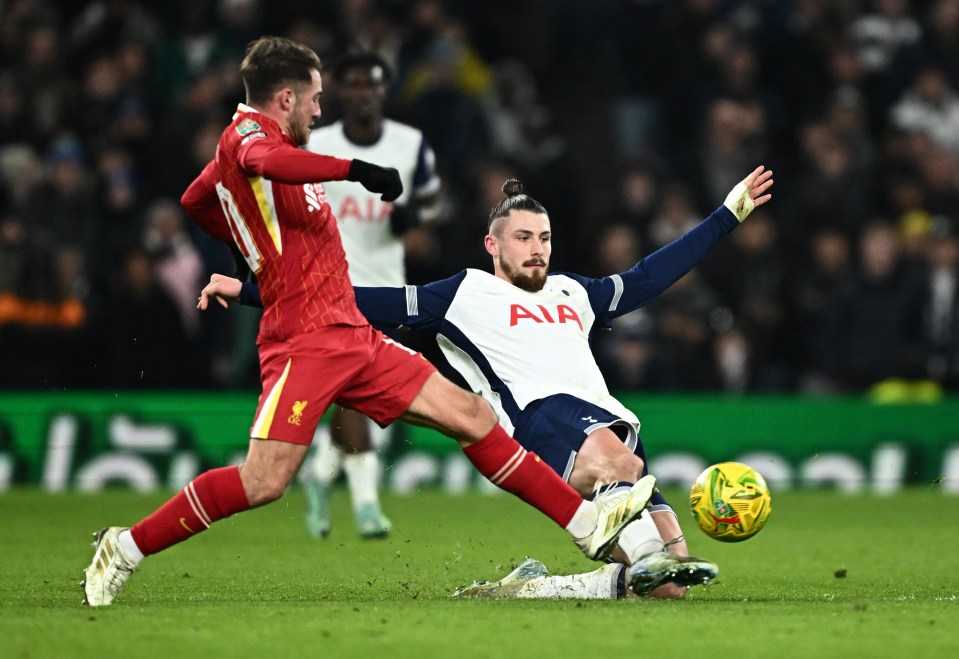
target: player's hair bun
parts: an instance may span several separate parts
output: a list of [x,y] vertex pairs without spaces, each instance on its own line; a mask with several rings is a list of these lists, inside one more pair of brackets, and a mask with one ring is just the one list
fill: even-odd
[[524,193],[524,186],[517,178],[510,178],[502,185],[502,191],[509,197],[517,196]]

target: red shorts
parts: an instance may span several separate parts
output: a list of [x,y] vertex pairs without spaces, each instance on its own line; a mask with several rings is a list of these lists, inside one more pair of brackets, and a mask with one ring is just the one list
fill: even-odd
[[310,444],[320,419],[333,402],[363,413],[382,426],[389,425],[407,410],[435,368],[421,355],[395,342],[368,325],[359,327],[334,325],[296,336],[286,341],[262,344],[259,348],[262,391],[250,434],[252,438],[277,440],[305,445]]

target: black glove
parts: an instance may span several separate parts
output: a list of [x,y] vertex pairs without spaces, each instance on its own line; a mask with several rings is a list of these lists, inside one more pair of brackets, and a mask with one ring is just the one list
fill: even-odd
[[420,218],[417,210],[405,205],[394,204],[389,219],[391,231],[395,236],[399,237],[403,236],[406,232],[420,224]]
[[382,201],[391,202],[398,198],[403,193],[403,186],[398,171],[394,168],[385,168],[357,159],[353,159],[347,177],[348,181],[360,182],[368,191],[380,193]]

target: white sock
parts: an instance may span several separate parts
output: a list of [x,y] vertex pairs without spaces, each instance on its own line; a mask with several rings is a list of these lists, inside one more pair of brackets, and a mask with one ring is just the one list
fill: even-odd
[[339,475],[343,455],[341,449],[332,443],[329,433],[325,431],[321,432],[318,431],[314,439],[315,449],[315,454],[312,465],[313,476],[321,483],[327,486],[331,486]]
[[596,507],[592,501],[584,500],[579,507],[565,529],[574,539],[579,540],[585,538],[593,533],[596,528],[598,521],[598,515]]
[[[592,534],[595,530],[598,523],[598,512],[595,503],[589,500],[584,500],[565,529],[576,540],[580,540]],[[625,486],[619,486],[606,490],[603,494],[608,495],[629,489]]]
[[641,516],[625,527],[619,538],[619,545],[627,555],[630,564],[634,563],[642,556],[652,552],[663,551],[665,546],[649,510],[644,510]]
[[118,534],[118,541],[123,551],[130,560],[137,566],[145,557],[133,539],[129,529],[125,529]]
[[368,426],[372,448],[380,454],[386,450],[391,442],[393,426],[388,426],[385,428],[380,427],[376,422],[369,420]]
[[573,575],[553,575],[535,578],[524,584],[514,596],[521,599],[619,599],[625,594],[625,588],[620,582],[626,566],[622,564],[609,564],[589,573]]
[[367,451],[362,453],[348,454],[343,455],[343,468],[346,474],[354,510],[365,504],[373,503],[378,505],[379,459],[374,451]]

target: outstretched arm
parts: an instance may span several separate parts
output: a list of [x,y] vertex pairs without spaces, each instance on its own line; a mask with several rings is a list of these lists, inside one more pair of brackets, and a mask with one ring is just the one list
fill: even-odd
[[[429,318],[415,313],[411,315],[407,305],[409,287],[404,288],[388,287],[354,287],[358,306],[370,322],[379,328],[390,329],[406,325],[422,325]],[[202,311],[207,310],[213,300],[226,309],[232,301],[247,306],[263,307],[257,283],[253,281],[242,282],[238,279],[219,274],[213,274],[209,282],[201,291],[198,301],[197,308]]]
[[[451,278],[423,286],[387,287],[353,287],[358,308],[373,326],[380,328],[414,327],[431,331],[438,331],[459,285],[465,275],[465,271]],[[263,307],[257,281],[245,281],[219,274],[213,274],[209,283],[201,290],[197,307],[202,311],[208,308],[212,299],[222,307],[227,308],[232,301],[247,306]]]
[[291,145],[264,139],[255,139],[240,147],[237,158],[244,170],[281,183],[292,184],[302,184],[327,181],[346,180],[360,182],[368,191],[380,193],[383,201],[392,202],[401,195],[404,188],[396,168],[385,168],[357,159],[341,159],[296,148]]
[[722,205],[702,222],[682,236],[641,260],[626,272],[591,281],[587,288],[597,316],[606,320],[626,314],[644,305],[656,297],[702,261],[712,248],[726,235],[738,226],[755,208],[768,202],[772,196],[768,191],[773,184],[772,171],[760,166],[733,188]]

